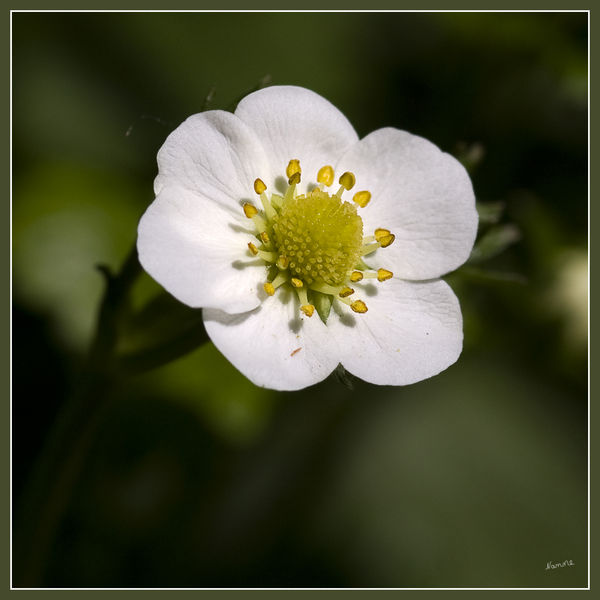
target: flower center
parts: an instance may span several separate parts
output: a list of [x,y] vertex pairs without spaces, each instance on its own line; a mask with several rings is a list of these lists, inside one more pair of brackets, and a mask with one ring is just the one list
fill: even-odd
[[290,275],[303,280],[308,286],[316,282],[337,286],[346,282],[348,272],[353,269],[359,258],[362,245],[363,224],[355,206],[317,188],[307,194],[289,198],[282,206],[280,211],[273,220],[274,244],[279,254],[288,256]]
[[296,186],[302,177],[299,160],[291,159],[286,170],[289,185],[283,197],[277,194],[266,195],[266,186],[260,178],[255,181],[254,190],[260,197],[263,208],[260,212],[254,205],[247,203],[242,206],[246,217],[253,220],[259,246],[252,242],[247,245],[250,253],[263,259],[267,268],[267,280],[263,288],[268,295],[274,295],[277,288],[286,284],[296,290],[300,303],[300,310],[310,318],[316,310],[325,324],[335,301],[348,306],[356,313],[367,313],[367,306],[363,301],[349,299],[356,292],[350,285],[366,279],[388,280],[394,275],[385,269],[370,271],[361,258],[389,245],[396,239],[388,229],[377,228],[372,236],[363,237],[363,222],[356,208],[365,208],[371,199],[370,191],[359,191],[353,195],[353,204],[342,200],[343,192],[355,186],[355,175],[347,171],[339,179],[340,187],[334,195],[324,190],[333,184],[334,172],[331,166],[321,168],[317,176],[318,186],[304,195],[297,195]]

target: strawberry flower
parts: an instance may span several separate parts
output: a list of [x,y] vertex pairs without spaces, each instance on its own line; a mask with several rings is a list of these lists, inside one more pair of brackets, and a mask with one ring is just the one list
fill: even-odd
[[156,197],[140,221],[138,232],[138,258],[147,272],[178,300],[192,307],[202,307],[206,331],[219,350],[256,385],[281,390],[298,390],[323,380],[341,363],[347,371],[368,382],[385,385],[405,385],[431,377],[455,363],[462,349],[462,318],[458,300],[441,276],[459,267],[469,257],[478,227],[472,184],[462,164],[427,140],[393,128],[379,129],[360,140],[346,117],[324,98],[304,88],[276,85],[244,97],[233,114],[217,110],[191,116],[169,135],[157,156],[159,172],[154,185]]

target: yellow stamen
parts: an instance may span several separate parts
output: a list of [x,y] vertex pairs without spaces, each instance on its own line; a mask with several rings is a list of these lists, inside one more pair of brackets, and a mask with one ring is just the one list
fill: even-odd
[[278,257],[276,253],[257,249],[257,255],[261,258],[267,262],[274,263],[276,262]]
[[250,219],[256,215],[257,215],[258,211],[253,205],[248,203],[244,203],[243,206],[244,213],[246,217]]
[[292,174],[292,175],[288,180],[289,185],[296,184],[300,183],[301,179],[301,175],[300,172],[297,172]]
[[381,228],[377,228],[374,233],[375,239],[378,241],[382,238],[387,236],[391,234],[389,230]]
[[379,268],[377,272],[377,277],[378,281],[382,282],[391,279],[393,276],[393,272],[390,271],[382,268]]
[[364,279],[374,279],[378,278],[378,274],[375,272],[367,271],[363,273]]
[[271,205],[275,208],[280,209],[283,203],[283,197],[277,194],[272,194],[271,197]]
[[288,280],[288,278],[286,274],[279,272],[281,273],[278,273],[274,280],[272,282],[274,288],[277,288],[283,284]]
[[359,271],[353,271],[350,276],[350,281],[354,282],[358,282],[362,280],[363,278],[363,273]]
[[282,255],[278,257],[278,259],[276,264],[278,268],[284,270],[288,268],[289,264],[289,260],[286,256]]
[[380,247],[380,242],[375,242],[377,243],[367,244],[363,245],[361,251],[361,256],[365,256],[374,252]]
[[300,288],[304,286],[303,281],[297,278],[291,278],[291,284],[296,288]]
[[306,288],[303,286],[301,287],[296,287],[295,290],[300,301],[301,306],[303,305],[307,305],[309,304],[308,299],[307,292]]
[[347,297],[353,294],[355,290],[345,285],[339,293],[339,297],[343,298]]
[[289,185],[285,193],[282,204],[286,204],[288,202],[296,196],[295,192],[296,186],[296,181],[293,181],[294,177],[292,177],[289,182]]
[[266,193],[262,192],[260,195],[261,202],[263,206],[266,215],[269,220],[272,220],[277,214],[272,206],[270,201]]
[[357,300],[353,302],[350,306],[353,311],[357,313],[366,313],[368,309],[365,303],[361,300]]
[[266,231],[262,231],[259,236],[264,245],[268,245],[270,241],[270,239]]
[[273,296],[275,292],[275,288],[272,283],[268,282],[265,282],[263,286],[264,290],[268,295]]
[[351,172],[344,172],[339,179],[340,185],[347,190],[351,190],[354,185],[356,180],[354,174]]
[[253,255],[258,255],[258,251],[259,252],[256,246],[251,242],[249,242],[248,245],[248,247],[250,251]]
[[289,180],[290,179],[291,179],[293,175],[297,173],[299,174],[301,173],[301,169],[300,162],[298,159],[294,159],[290,160],[286,169],[286,174]]
[[367,206],[371,199],[371,193],[368,191],[359,191],[354,195],[353,200],[356,204],[363,208]]
[[314,282],[310,284],[310,288],[314,290],[325,294],[334,295],[338,294],[342,287],[335,287],[323,282],[324,283],[318,282]]
[[300,307],[300,310],[308,317],[312,317],[313,313],[314,313],[315,307],[311,304],[305,304]]
[[266,191],[267,187],[265,183],[259,178],[257,178],[254,182],[254,189],[256,193],[256,194],[261,195],[262,193]]
[[267,226],[267,225],[266,221],[262,218],[260,214],[256,214],[250,218],[252,219],[255,228],[258,233],[259,233],[266,230]]
[[317,181],[327,186],[331,186],[334,180],[334,170],[331,166],[327,165],[322,167],[318,172],[317,177]]
[[393,243],[395,239],[395,235],[394,234],[390,234],[380,238],[378,241],[382,248],[385,248],[389,246]]

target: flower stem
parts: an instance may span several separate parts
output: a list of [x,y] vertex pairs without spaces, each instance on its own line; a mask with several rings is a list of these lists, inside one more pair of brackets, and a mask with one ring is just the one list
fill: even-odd
[[118,335],[118,321],[127,305],[128,294],[141,269],[134,246],[118,275],[113,275],[105,265],[97,267],[106,278],[106,288],[100,307],[95,335],[81,375],[70,397],[59,414],[47,439],[24,494],[21,510],[20,528],[16,529],[14,552],[13,587],[39,587],[44,581],[52,544],[69,504],[73,489],[79,477],[93,443],[98,426],[111,398],[109,391],[118,377],[115,352]]

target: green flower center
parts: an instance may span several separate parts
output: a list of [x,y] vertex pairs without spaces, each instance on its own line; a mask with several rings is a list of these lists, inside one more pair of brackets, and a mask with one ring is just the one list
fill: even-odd
[[391,244],[396,238],[388,229],[377,228],[372,236],[363,237],[363,222],[356,208],[365,208],[371,199],[371,193],[365,190],[354,193],[353,204],[342,200],[342,194],[355,186],[355,175],[346,171],[339,179],[340,187],[334,195],[325,191],[335,180],[332,166],[322,166],[317,175],[318,186],[303,195],[296,194],[296,185],[301,181],[301,169],[298,159],[291,159],[286,170],[289,185],[283,197],[277,194],[267,195],[267,187],[261,179],[255,179],[254,190],[259,195],[263,208],[262,212],[249,202],[243,205],[245,216],[254,222],[258,246],[253,242],[247,243],[250,254],[263,260],[267,268],[267,281],[263,286],[266,294],[272,297],[280,286],[290,286],[296,291],[300,304],[300,310],[309,318],[316,310],[325,324],[335,301],[348,306],[356,313],[367,313],[367,305],[361,300],[348,298],[356,292],[350,285],[375,277],[379,282],[389,279],[394,275],[386,269],[370,270],[363,261],[363,257]]
[[314,283],[323,283],[333,286],[343,285],[348,278],[348,273],[356,266],[361,254],[363,231],[363,222],[357,211],[355,206],[316,188],[306,195],[291,197],[284,202],[279,213],[274,217],[272,225],[275,245],[279,254],[287,257],[289,261],[289,270],[292,276],[303,281],[309,286]]

